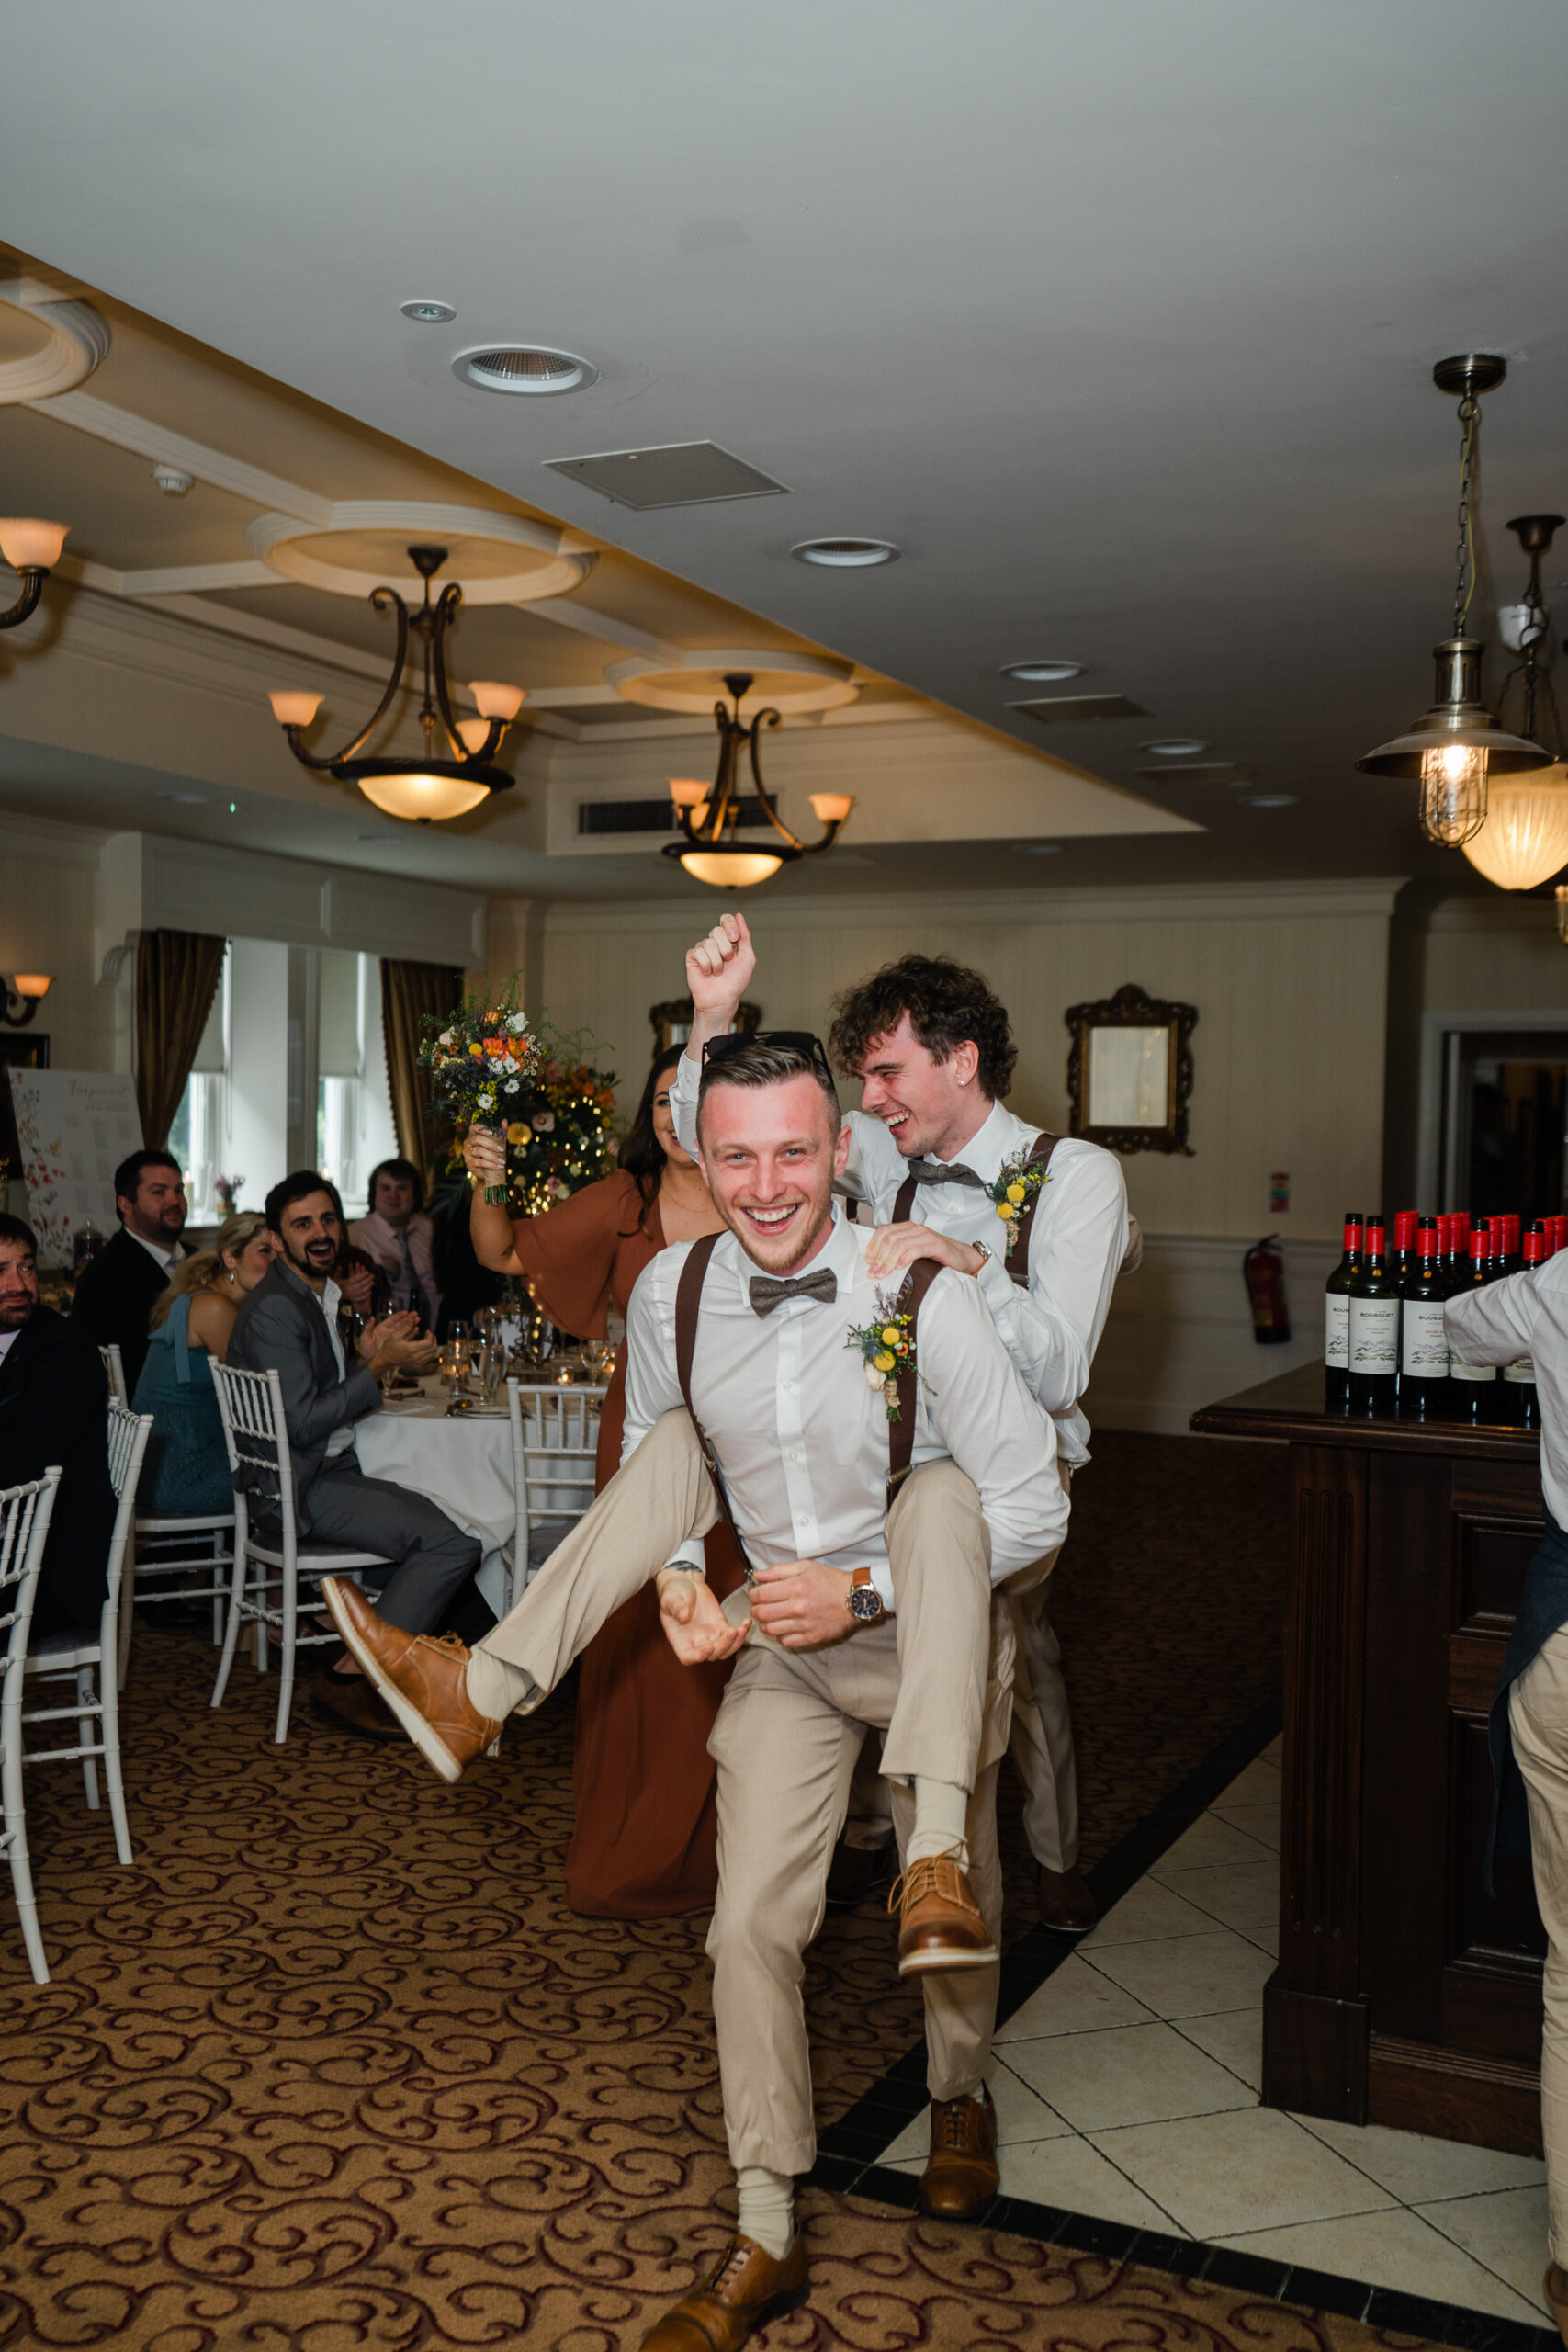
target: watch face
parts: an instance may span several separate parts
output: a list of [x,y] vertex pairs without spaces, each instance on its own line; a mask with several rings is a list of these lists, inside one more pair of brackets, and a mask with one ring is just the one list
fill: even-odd
[[882,1602],[874,1589],[870,1586],[858,1586],[852,1589],[849,1598],[850,1611],[858,1620],[864,1622],[874,1621],[882,1614]]

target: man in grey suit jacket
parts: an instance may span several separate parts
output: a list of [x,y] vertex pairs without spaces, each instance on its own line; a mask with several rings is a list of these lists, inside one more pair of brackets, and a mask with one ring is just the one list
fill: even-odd
[[[364,1476],[354,1451],[354,1423],[380,1405],[376,1375],[395,1366],[424,1364],[435,1351],[434,1337],[419,1338],[416,1314],[393,1315],[367,1327],[360,1343],[360,1364],[348,1368],[337,1328],[338,1289],[331,1275],[344,1233],[335,1197],[315,1170],[289,1175],[266,1196],[265,1216],[282,1252],[242,1305],[229,1345],[228,1363],[242,1369],[278,1371],[292,1464],[296,1521],[301,1544],[379,1553],[391,1566],[377,1603],[380,1615],[409,1633],[427,1632],[439,1623],[457,1590],[479,1565],[481,1546],[433,1501],[398,1484]],[[312,1702],[352,1729],[378,1737],[401,1736],[346,1654],[314,1687]],[[251,1508],[265,1527],[267,1502],[259,1495]]]

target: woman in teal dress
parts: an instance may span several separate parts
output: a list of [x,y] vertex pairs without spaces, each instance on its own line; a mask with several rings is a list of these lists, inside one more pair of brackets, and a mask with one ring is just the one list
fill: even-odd
[[148,1352],[136,1386],[132,1408],[154,1417],[138,1495],[139,1508],[147,1514],[192,1515],[227,1511],[232,1501],[227,1453],[210,1368],[213,1356],[223,1362],[241,1302],[269,1268],[276,1245],[259,1212],[243,1212],[226,1220],[213,1247],[179,1263],[169,1287],[153,1305]]

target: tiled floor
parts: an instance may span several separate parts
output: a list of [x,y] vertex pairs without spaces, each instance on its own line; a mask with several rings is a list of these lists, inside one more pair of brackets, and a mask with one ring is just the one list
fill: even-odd
[[[1547,2313],[1540,2292],[1546,2243],[1544,2167],[1535,2161],[1373,2127],[1363,2129],[1258,2108],[1262,1992],[1277,1944],[1280,1781],[1277,1743],[1246,1770],[999,2030],[991,2090],[998,2105],[1003,2192],[1092,2216],[1178,2233],[1534,2325]],[[912,2175],[922,2171],[929,2132],[924,2115],[886,2149],[882,2163]]]

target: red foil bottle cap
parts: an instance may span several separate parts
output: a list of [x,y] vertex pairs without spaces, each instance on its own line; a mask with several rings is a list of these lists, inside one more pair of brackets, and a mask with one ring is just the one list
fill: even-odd
[[1540,1264],[1547,1255],[1548,1244],[1544,1231],[1531,1230],[1524,1234],[1522,1247],[1524,1262],[1528,1265]]
[[1491,1238],[1487,1227],[1475,1225],[1471,1227],[1469,1235],[1469,1255],[1473,1261],[1483,1262],[1490,1254]]
[[1394,1243],[1396,1250],[1406,1251],[1414,1246],[1418,1226],[1418,1213],[1413,1210],[1396,1213],[1394,1218]]
[[1382,1256],[1385,1242],[1385,1227],[1380,1220],[1370,1220],[1366,1228],[1365,1253],[1371,1257]]

